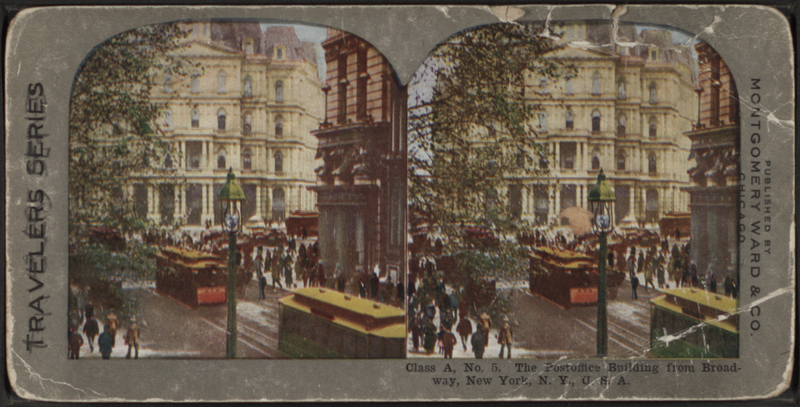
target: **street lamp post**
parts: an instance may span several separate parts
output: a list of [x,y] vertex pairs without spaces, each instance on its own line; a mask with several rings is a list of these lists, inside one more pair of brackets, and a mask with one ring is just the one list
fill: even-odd
[[237,234],[241,232],[242,224],[240,207],[245,198],[243,190],[236,180],[231,168],[227,176],[227,180],[220,190],[219,198],[222,208],[223,230],[229,233],[228,273],[227,302],[227,325],[226,358],[232,359],[236,357],[237,328],[236,313],[236,284],[237,252],[236,248]]
[[594,215],[592,225],[593,232],[599,236],[600,246],[598,269],[599,276],[597,297],[597,357],[603,357],[607,355],[607,272],[606,267],[608,262],[607,255],[607,234],[613,230],[613,205],[616,198],[614,193],[608,185],[602,169],[598,175],[597,182],[590,191],[587,198],[591,210]]

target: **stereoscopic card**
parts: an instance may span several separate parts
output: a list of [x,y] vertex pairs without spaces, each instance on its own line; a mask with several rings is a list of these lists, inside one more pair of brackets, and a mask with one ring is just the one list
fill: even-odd
[[498,7],[467,6],[51,7],[25,9],[16,15],[6,33],[6,361],[12,389],[25,399],[78,402],[613,400],[738,400],[774,397],[788,388],[795,356],[794,181],[794,52],[787,18],[766,6],[517,5]]

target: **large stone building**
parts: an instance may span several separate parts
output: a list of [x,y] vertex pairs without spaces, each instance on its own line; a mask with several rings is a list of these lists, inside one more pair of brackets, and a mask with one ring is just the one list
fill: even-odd
[[246,229],[263,228],[266,222],[283,220],[291,210],[315,210],[316,194],[306,188],[315,184],[316,140],[310,133],[322,122],[324,99],[318,71],[315,44],[300,41],[292,27],[271,26],[264,31],[257,22],[196,22],[183,24],[184,28],[191,31],[180,54],[200,66],[189,76],[177,81],[167,74],[154,77],[158,87],[153,90],[152,100],[167,106],[159,124],[175,155],[164,159],[163,167],[174,170],[174,178],[162,175],[134,182],[131,187],[138,215],[167,224],[177,224],[189,228],[221,223],[218,191],[225,182],[228,169],[232,168],[248,199],[242,206]]
[[550,152],[548,186],[541,186],[543,179],[532,178],[523,182],[526,187],[508,191],[512,204],[522,206],[522,216],[539,224],[557,223],[560,211],[573,206],[587,208],[587,194],[596,181],[598,172],[602,168],[616,194],[615,216],[620,226],[635,226],[656,220],[669,211],[688,211],[688,194],[680,189],[689,185],[687,160],[690,144],[684,133],[690,130],[697,115],[697,97],[693,91],[696,74],[690,52],[674,45],[669,31],[645,30],[638,34],[634,26],[620,26],[616,43],[612,39],[612,25],[580,22],[559,25],[566,46],[549,56],[575,68],[575,77],[555,81],[529,76],[527,96],[531,103],[542,105],[535,124],[537,141],[546,143]]
[[696,161],[697,165],[688,171],[691,178],[691,186],[684,188],[690,195],[692,243],[690,255],[702,276],[711,266],[719,281],[733,269],[737,269],[738,249],[737,237],[739,168],[740,162],[740,132],[738,91],[731,72],[718,53],[706,43],[702,42],[695,46],[698,55],[699,71],[699,85],[696,91],[700,98],[698,123],[685,134],[692,142],[691,155]]
[[318,155],[324,162],[317,170],[317,185],[309,189],[316,191],[318,198],[320,246],[325,271],[328,276],[335,275],[337,268],[350,277],[355,272],[371,272],[377,264],[383,277],[389,274],[395,282],[405,279],[406,211],[407,91],[400,86],[389,63],[380,52],[363,40],[353,35],[330,29],[327,40],[323,44],[327,68],[327,83],[325,87],[327,106],[324,121],[313,134],[319,139]]

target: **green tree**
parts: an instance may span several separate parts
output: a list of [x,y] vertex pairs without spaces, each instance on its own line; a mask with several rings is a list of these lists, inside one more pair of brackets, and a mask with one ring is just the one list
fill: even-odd
[[[574,70],[551,56],[560,48],[556,36],[549,29],[521,24],[493,24],[458,34],[436,48],[412,82],[409,124],[409,206],[411,228],[426,225],[430,237],[442,238],[441,254],[454,257],[462,278],[492,277],[514,279],[521,277],[527,269],[527,255],[516,241],[516,235],[530,230],[530,224],[520,218],[519,194],[528,187],[522,180],[534,179],[547,183],[549,157],[547,146],[538,140],[540,101],[547,98],[547,85],[574,75]],[[437,249],[428,244],[414,249],[422,256],[432,256]]]
[[179,158],[168,142],[162,140],[163,132],[159,121],[165,106],[151,100],[151,94],[157,83],[170,75],[176,81],[201,67],[177,54],[187,33],[176,24],[164,24],[143,27],[114,36],[93,49],[81,65],[73,83],[69,120],[69,232],[72,243],[87,244],[91,227],[106,226],[128,236],[152,226],[135,216],[132,196],[126,188],[134,177],[143,177],[162,172],[164,160],[168,155],[177,163]]

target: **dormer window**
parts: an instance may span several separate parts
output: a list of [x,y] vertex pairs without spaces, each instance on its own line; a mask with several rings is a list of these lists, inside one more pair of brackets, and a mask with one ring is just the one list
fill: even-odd
[[253,52],[253,41],[251,38],[247,38],[245,42],[245,53],[248,54],[252,54]]
[[285,48],[282,46],[276,46],[274,49],[274,59],[279,60],[281,60],[285,59],[286,51],[285,53]]
[[649,52],[651,61],[657,61],[658,59],[658,51],[654,49],[651,49]]

